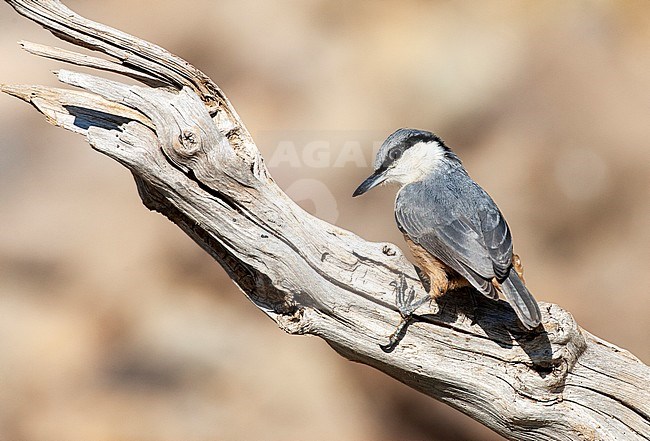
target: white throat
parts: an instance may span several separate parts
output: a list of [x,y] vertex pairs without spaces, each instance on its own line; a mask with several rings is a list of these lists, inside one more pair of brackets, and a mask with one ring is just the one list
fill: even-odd
[[404,153],[387,172],[387,178],[385,182],[390,183],[396,183],[404,185],[420,181],[440,166],[444,159],[445,151],[438,142],[420,142],[407,149]]

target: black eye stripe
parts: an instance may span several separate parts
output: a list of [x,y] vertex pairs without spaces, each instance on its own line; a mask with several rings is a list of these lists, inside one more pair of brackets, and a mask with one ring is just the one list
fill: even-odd
[[434,143],[438,146],[428,146],[428,147],[441,149],[444,156],[450,160],[460,163],[460,161],[446,145],[443,140],[433,133],[425,131],[413,129],[398,129],[387,138],[383,143],[375,160],[383,160],[374,172],[384,172],[398,163],[407,150],[419,143],[431,144]]

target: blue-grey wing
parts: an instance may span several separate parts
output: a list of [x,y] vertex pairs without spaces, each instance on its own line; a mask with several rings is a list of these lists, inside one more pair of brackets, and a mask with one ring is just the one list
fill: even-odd
[[478,212],[479,222],[484,241],[493,264],[495,275],[498,281],[501,282],[507,277],[512,266],[513,247],[511,234],[507,223],[496,206],[492,202],[491,206],[482,208]]
[[426,191],[414,188],[405,188],[399,195],[396,207],[396,218],[398,225],[410,238],[464,277],[475,287],[485,294],[491,296],[496,296],[491,280],[496,277],[499,281],[508,276],[511,267],[512,245],[509,229],[499,211],[486,194],[488,203],[480,205],[474,209],[459,205],[453,205],[457,200],[453,198],[442,204],[434,204],[426,197]]

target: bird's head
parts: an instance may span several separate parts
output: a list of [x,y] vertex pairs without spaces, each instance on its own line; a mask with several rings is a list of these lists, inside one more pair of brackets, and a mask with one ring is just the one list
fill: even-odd
[[353,197],[363,194],[381,183],[397,183],[403,186],[421,180],[440,166],[444,161],[457,160],[455,156],[439,137],[430,132],[414,129],[401,128],[391,134],[382,144],[376,156],[374,164],[374,173],[363,182],[353,193]]

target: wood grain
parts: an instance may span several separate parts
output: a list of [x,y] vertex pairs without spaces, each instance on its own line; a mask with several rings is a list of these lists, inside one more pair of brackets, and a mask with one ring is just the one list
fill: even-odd
[[111,61],[31,43],[22,43],[30,53],[77,65],[122,74],[144,84],[138,87],[66,70],[58,71],[59,80],[77,89],[59,89],[40,86],[2,85],[0,90],[30,103],[53,124],[85,136],[91,147],[131,169],[144,205],[166,216],[216,259],[249,299],[288,333],[318,335],[345,358],[372,366],[417,390],[454,407],[511,440],[650,440],[650,369],[631,354],[588,333],[579,327],[571,315],[556,305],[541,303],[544,330],[532,335],[518,328],[516,316],[505,302],[486,299],[471,292],[450,293],[440,298],[441,308],[424,305],[398,345],[389,353],[380,349],[400,320],[391,283],[403,276],[418,298],[426,295],[414,269],[397,247],[386,243],[372,243],[304,212],[274,184],[250,135],[227,98],[212,80],[189,63],[157,46],[81,17],[54,0],[5,0],[18,12],[66,41],[110,55]]

